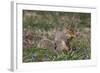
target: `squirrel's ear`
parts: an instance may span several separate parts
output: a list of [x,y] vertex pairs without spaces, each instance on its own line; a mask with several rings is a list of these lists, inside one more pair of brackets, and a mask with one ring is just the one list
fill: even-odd
[[76,36],[80,36],[80,32],[78,32],[80,31],[76,32]]

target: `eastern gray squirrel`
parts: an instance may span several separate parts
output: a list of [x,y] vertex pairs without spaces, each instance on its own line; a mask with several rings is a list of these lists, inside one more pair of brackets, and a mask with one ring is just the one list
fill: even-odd
[[50,40],[47,38],[46,37],[42,39],[41,40],[38,45],[38,47],[42,48],[46,48],[50,49],[54,52],[59,52],[57,53],[61,52],[66,51],[66,52],[70,50],[70,47],[69,43],[72,39],[73,38],[77,36],[77,33],[74,32],[70,30],[66,29],[63,30],[65,31],[56,31],[54,34],[54,40]]

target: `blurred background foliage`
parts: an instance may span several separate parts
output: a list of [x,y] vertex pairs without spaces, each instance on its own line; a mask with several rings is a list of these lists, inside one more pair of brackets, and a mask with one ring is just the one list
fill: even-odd
[[[23,62],[41,61],[46,61],[46,60],[42,60],[44,55],[42,54],[45,52],[46,53],[48,58],[47,60],[52,61],[63,60],[73,60],[90,59],[91,57],[91,46],[90,48],[91,40],[90,42],[91,38],[91,14],[89,13],[82,13],[68,12],[64,12],[48,11],[41,11],[27,10],[23,10]],[[80,36],[76,38],[72,39],[71,43],[70,41],[70,47],[74,49],[76,49],[70,52],[65,54],[63,53],[59,55],[56,56],[56,55],[49,53],[47,49],[44,50],[44,51],[40,52],[41,49],[37,48],[37,46],[39,42],[42,38],[44,36],[46,36],[48,39],[53,40],[54,40],[54,34],[53,34],[56,29],[63,30],[65,28],[70,29],[74,31],[78,31],[80,32]],[[37,58],[36,56],[35,60],[32,60],[33,56],[33,54],[35,51]],[[30,35],[26,35],[28,34],[30,33]],[[42,58],[40,57],[41,55],[42,57]],[[39,53],[40,55],[37,54]],[[28,44],[27,42],[28,40]],[[25,37],[26,36],[28,37]]]
[[75,29],[79,28],[77,29],[81,29],[85,27],[90,27],[90,13],[78,13],[66,12],[68,13],[64,12],[59,12],[45,11],[35,11],[27,10],[23,10],[23,25],[24,23],[23,27],[26,28],[28,27],[26,26],[30,26],[35,29],[47,30],[47,31],[56,27],[57,28],[62,28],[66,26],[66,27]]

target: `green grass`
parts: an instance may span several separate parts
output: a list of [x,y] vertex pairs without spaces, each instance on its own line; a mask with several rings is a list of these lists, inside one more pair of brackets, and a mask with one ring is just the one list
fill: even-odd
[[[79,48],[73,50],[65,53],[63,52],[59,54],[56,54],[51,51],[47,50],[49,49],[35,48],[29,48],[27,49],[23,49],[23,62],[27,62],[25,63],[30,62],[37,62],[50,61],[60,61],[73,60],[81,60],[90,59],[90,53],[89,55],[90,51],[89,53],[88,49],[84,48],[79,49]],[[33,58],[34,56],[34,60]]]

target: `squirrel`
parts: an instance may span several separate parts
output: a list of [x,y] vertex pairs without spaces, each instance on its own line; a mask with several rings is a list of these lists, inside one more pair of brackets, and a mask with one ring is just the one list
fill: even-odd
[[52,51],[57,53],[64,52],[64,51],[67,52],[71,49],[69,44],[73,38],[77,36],[77,33],[73,31],[68,29],[64,29],[63,31],[59,31],[57,30],[54,34],[54,40],[49,40],[48,38],[44,38],[39,42],[38,47],[41,48],[45,48],[53,50]]

